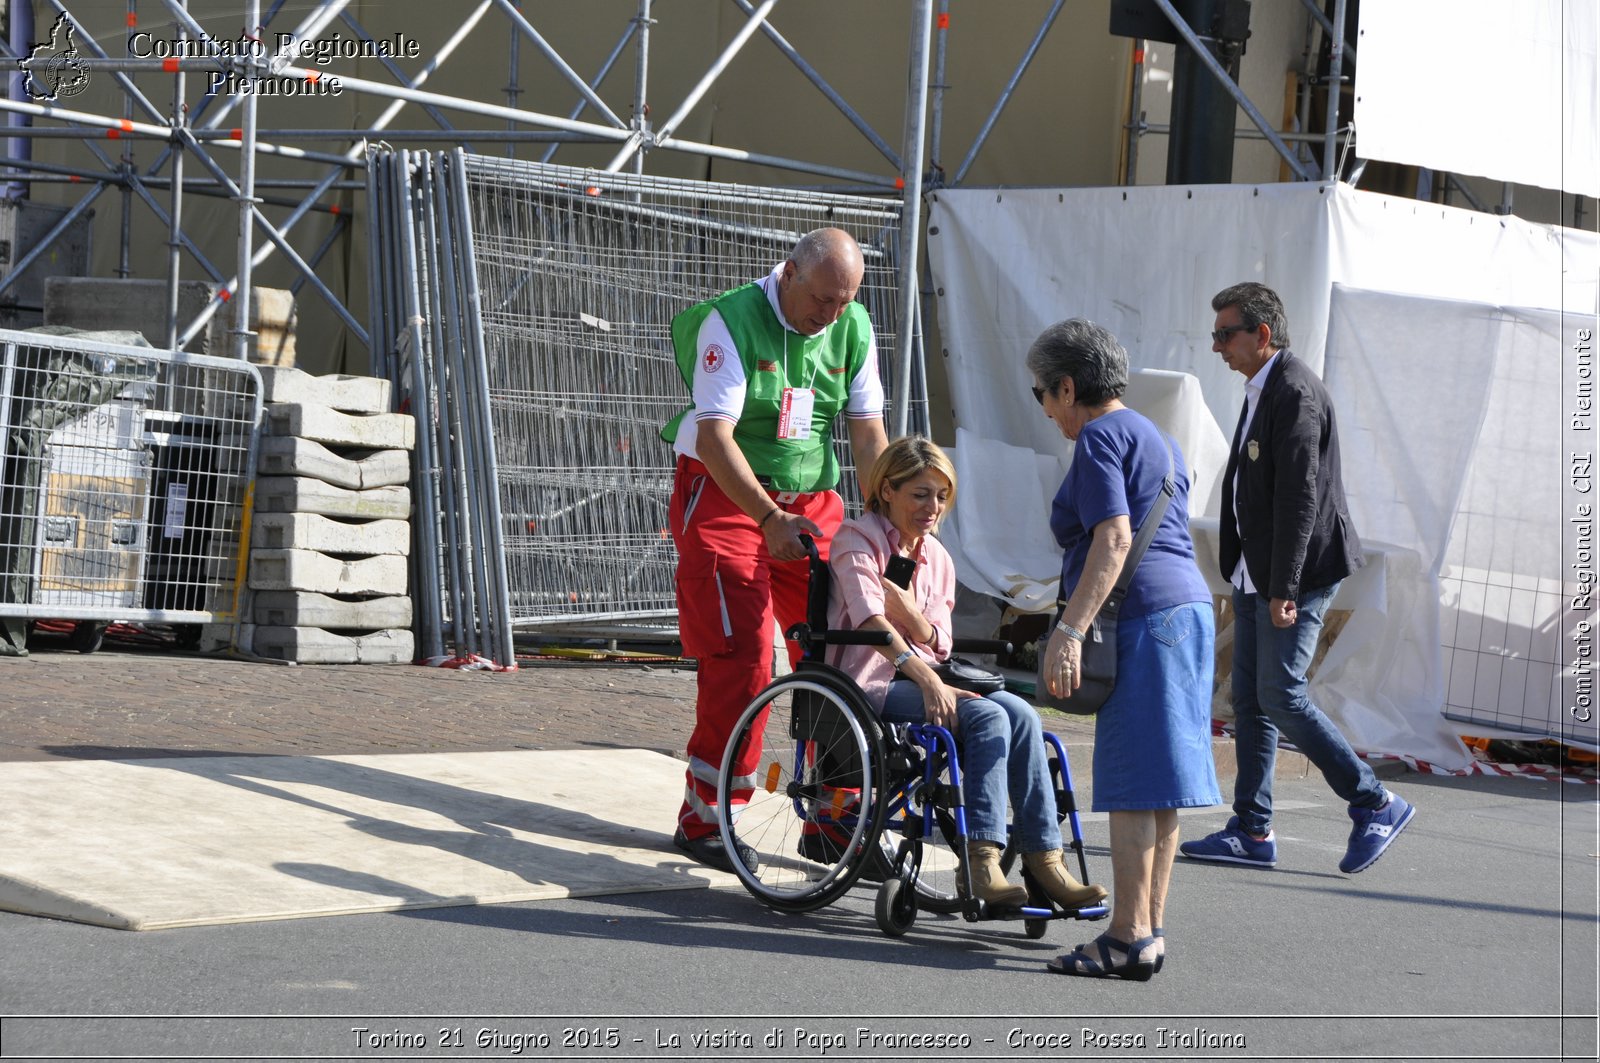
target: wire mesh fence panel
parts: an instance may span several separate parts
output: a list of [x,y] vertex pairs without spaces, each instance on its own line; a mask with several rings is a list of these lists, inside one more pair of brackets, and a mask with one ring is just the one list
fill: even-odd
[[8,618],[7,639],[15,644],[18,618],[196,624],[233,618],[241,545],[261,407],[259,372],[247,363],[39,333],[0,331],[0,593],[0,617]]
[[[763,276],[782,261],[802,234],[825,225],[846,229],[861,243],[867,268],[858,296],[874,323],[885,391],[893,402],[899,201],[617,174],[466,155],[467,192],[487,360],[490,413],[513,624],[526,625],[661,617],[673,614],[675,553],[666,522],[674,457],[659,430],[689,399],[669,339],[671,318],[688,306]],[[842,491],[854,503],[855,480],[841,439]],[[926,425],[925,394],[917,395],[911,423]]]

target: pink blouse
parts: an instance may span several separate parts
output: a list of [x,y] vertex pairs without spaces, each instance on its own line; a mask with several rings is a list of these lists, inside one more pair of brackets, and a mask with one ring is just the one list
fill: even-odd
[[[885,517],[870,511],[844,523],[834,537],[830,549],[831,586],[828,623],[830,628],[853,630],[873,616],[886,616],[881,576],[890,557],[897,551],[901,535]],[[911,586],[924,617],[932,624],[934,633],[929,644],[916,644],[903,629],[896,628],[922,659],[935,664],[950,655],[955,582],[953,563],[946,549],[933,537],[923,537]],[[895,672],[892,662],[873,646],[830,646],[827,660],[854,678],[874,708],[881,710]]]

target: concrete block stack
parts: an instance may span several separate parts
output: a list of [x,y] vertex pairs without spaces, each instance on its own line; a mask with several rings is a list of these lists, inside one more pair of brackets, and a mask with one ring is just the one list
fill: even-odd
[[408,485],[415,427],[411,415],[389,413],[389,382],[376,378],[341,376],[314,377],[293,368],[262,368],[265,409],[248,567],[246,603],[238,647],[257,656],[306,663],[410,663],[414,658],[411,601],[407,595],[410,495]]

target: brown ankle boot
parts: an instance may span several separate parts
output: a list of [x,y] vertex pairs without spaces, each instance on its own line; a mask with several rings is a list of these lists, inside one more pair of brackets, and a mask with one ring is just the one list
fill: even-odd
[[1107,896],[1106,888],[1098,885],[1086,885],[1079,882],[1064,866],[1062,849],[1023,854],[1024,864],[1038,885],[1053,902],[1065,909],[1075,909],[1095,904]]
[[972,862],[972,883],[976,897],[990,904],[1020,906],[1026,903],[1028,893],[1024,887],[1011,885],[1006,880],[999,866],[1002,848],[999,844],[987,841],[969,841],[968,847]]

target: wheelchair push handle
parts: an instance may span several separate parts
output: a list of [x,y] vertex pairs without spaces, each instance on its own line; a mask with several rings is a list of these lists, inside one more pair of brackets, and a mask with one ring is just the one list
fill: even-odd
[[813,536],[803,532],[798,536],[809,558],[810,582],[806,625],[794,625],[785,636],[800,641],[808,656],[825,645],[889,645],[893,638],[892,633],[883,631],[837,630],[827,629],[828,598],[830,579],[827,563],[821,559],[819,550]]
[[1009,655],[1014,648],[1009,640],[968,638],[963,637],[953,641],[952,652],[961,653]]

